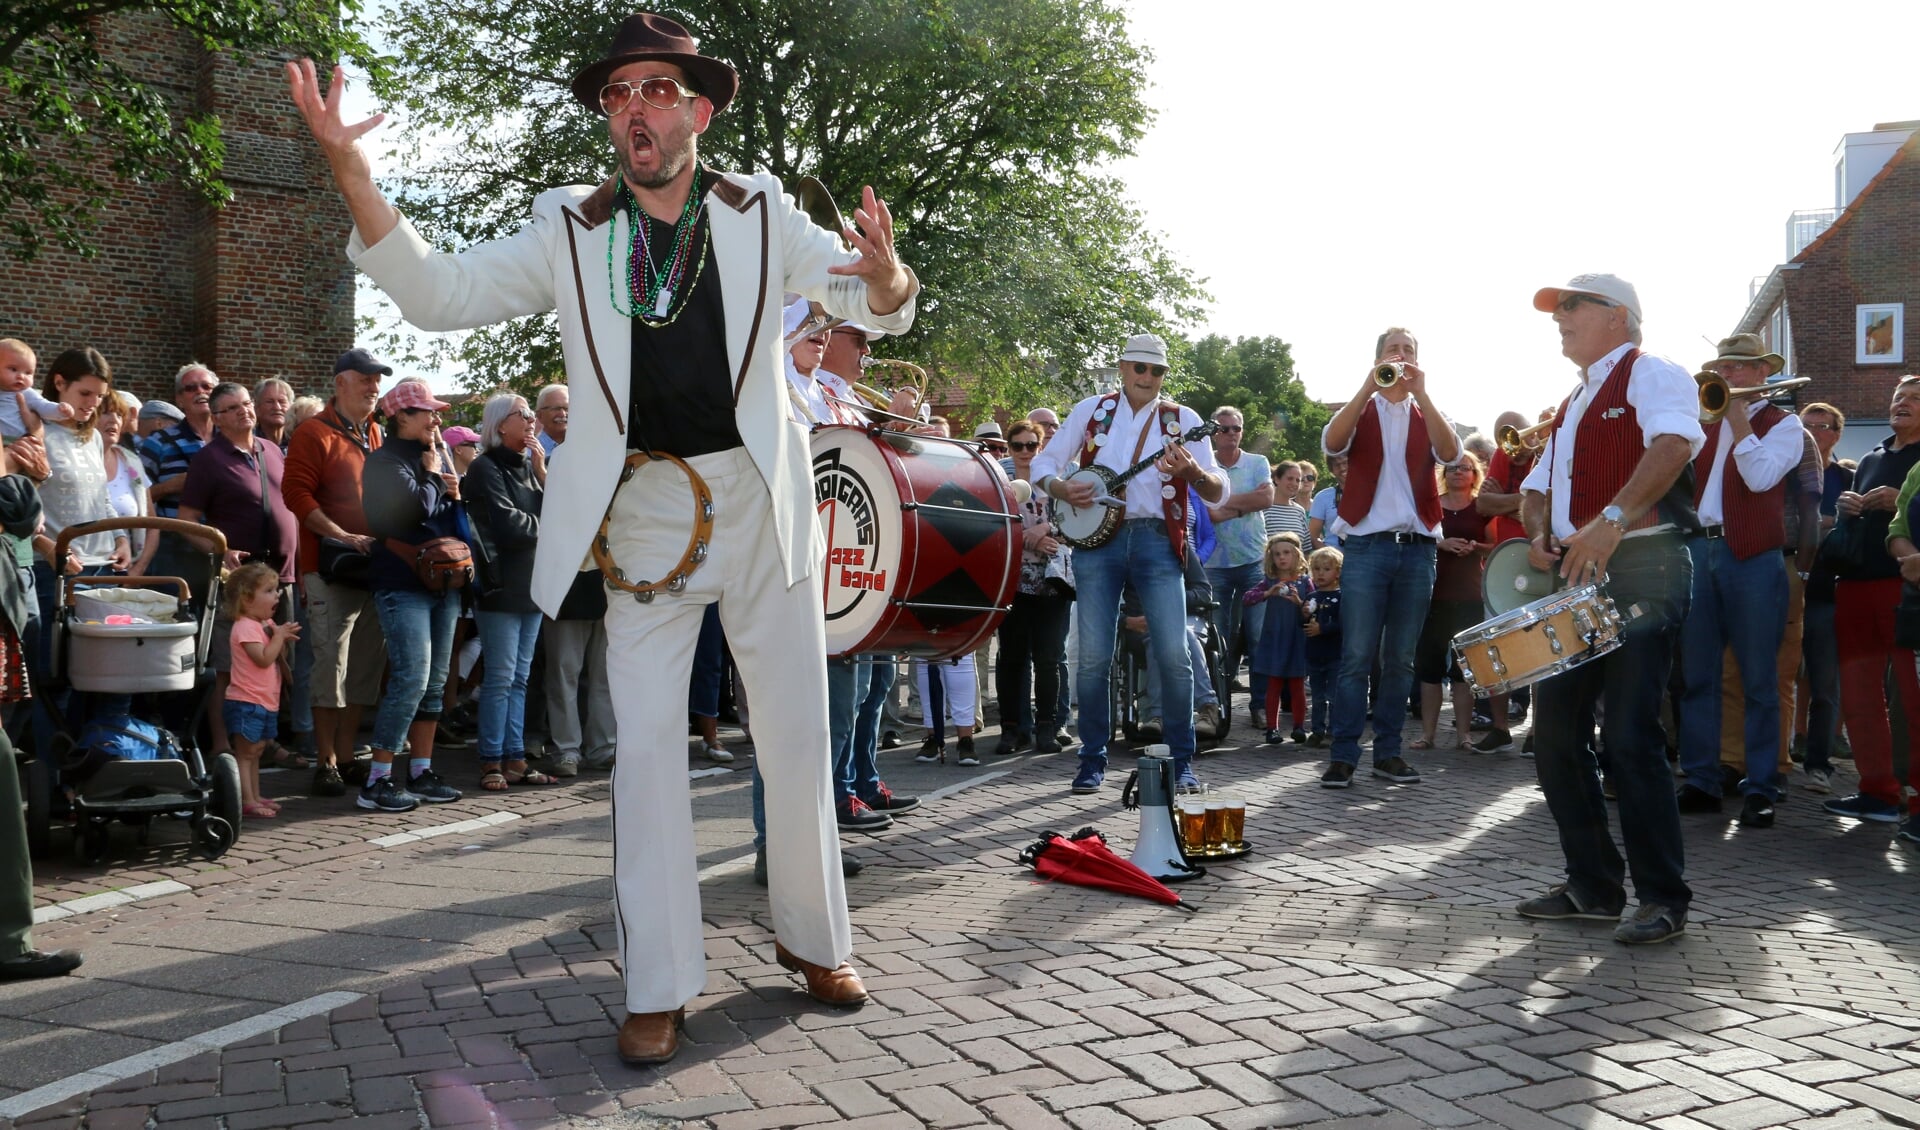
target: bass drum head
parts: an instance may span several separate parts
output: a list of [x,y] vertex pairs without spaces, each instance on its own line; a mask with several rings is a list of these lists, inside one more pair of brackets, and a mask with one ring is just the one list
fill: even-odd
[[827,547],[821,577],[828,653],[837,656],[854,652],[876,634],[890,609],[890,588],[897,582],[902,540],[901,494],[889,458],[898,458],[856,426],[829,426],[816,429],[810,438],[817,516]]
[[1556,580],[1550,572],[1536,569],[1528,562],[1530,542],[1521,537],[1502,542],[1488,557],[1483,576],[1483,597],[1489,613],[1497,617],[1549,596],[1555,590]]

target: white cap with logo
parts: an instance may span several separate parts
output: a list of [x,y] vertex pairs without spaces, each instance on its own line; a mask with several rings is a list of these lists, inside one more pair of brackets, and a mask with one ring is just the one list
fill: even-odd
[[1564,286],[1542,288],[1536,292],[1533,302],[1535,310],[1552,313],[1567,294],[1582,294],[1601,298],[1610,304],[1625,307],[1638,322],[1642,317],[1637,293],[1633,285],[1613,274],[1600,273],[1574,275]]

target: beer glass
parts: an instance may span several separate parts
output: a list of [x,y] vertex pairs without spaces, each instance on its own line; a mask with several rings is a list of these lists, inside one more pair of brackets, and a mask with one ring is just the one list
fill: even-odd
[[1236,795],[1228,795],[1222,799],[1224,810],[1223,815],[1222,838],[1220,849],[1226,852],[1237,852],[1245,849],[1244,826],[1246,803],[1244,798]]
[[1176,813],[1179,833],[1187,854],[1194,856],[1204,854],[1206,847],[1205,829],[1206,809],[1205,799],[1196,794],[1188,794],[1178,797],[1176,804]]
[[1205,855],[1218,855],[1228,850],[1226,836],[1227,802],[1224,796],[1217,794],[1208,794],[1205,799],[1203,834],[1205,839]]

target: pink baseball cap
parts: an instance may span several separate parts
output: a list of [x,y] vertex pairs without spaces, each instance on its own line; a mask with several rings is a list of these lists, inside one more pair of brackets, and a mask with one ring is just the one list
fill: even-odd
[[457,447],[467,444],[478,444],[482,441],[480,434],[472,429],[462,426],[453,426],[442,429],[441,435],[446,444],[450,447]]
[[406,409],[428,409],[438,411],[451,407],[448,403],[434,398],[426,381],[417,379],[408,379],[401,382],[383,396],[378,403],[381,414],[391,417]]

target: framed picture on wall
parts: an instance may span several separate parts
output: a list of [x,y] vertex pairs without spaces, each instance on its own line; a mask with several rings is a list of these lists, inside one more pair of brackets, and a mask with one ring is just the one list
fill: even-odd
[[1856,305],[1856,364],[1904,364],[1904,303],[1879,303]]

